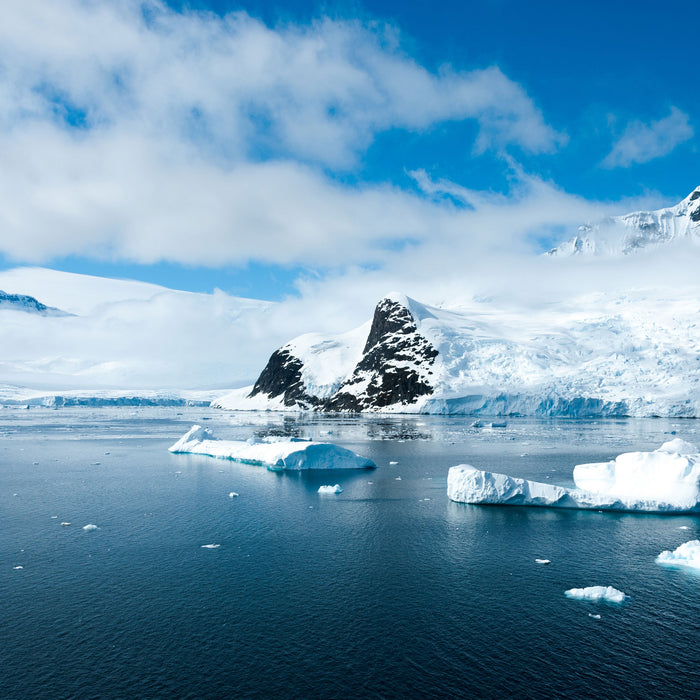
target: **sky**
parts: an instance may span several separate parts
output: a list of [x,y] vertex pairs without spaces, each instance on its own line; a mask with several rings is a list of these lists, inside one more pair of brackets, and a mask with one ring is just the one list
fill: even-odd
[[693,2],[569,2],[489,0],[478,2],[267,2],[119,0],[28,0],[4,5],[0,27],[0,269],[32,264],[73,272],[146,281],[188,291],[224,293],[258,299],[375,297],[394,288],[436,304],[457,291],[477,291],[463,281],[503,275],[573,234],[579,225],[607,215],[675,204],[699,185],[700,96],[697,89],[699,5]]

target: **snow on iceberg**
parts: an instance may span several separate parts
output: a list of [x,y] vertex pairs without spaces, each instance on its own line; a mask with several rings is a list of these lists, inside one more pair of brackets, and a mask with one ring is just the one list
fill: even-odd
[[265,466],[271,470],[344,469],[372,468],[376,466],[372,461],[344,448],[333,444],[291,439],[269,439],[261,441],[232,441],[216,439],[210,429],[195,424],[182,438],[169,448],[170,452],[200,454],[250,464]]
[[339,494],[343,492],[342,487],[338,484],[334,485],[323,485],[319,487],[318,492],[320,494]]
[[657,563],[664,566],[677,567],[686,567],[700,570],[700,540],[693,540],[680,545],[675,551],[663,551],[656,559]]
[[596,602],[602,601],[612,603],[622,603],[627,597],[623,592],[611,586],[593,586],[582,588],[573,588],[565,591],[565,596],[572,599]]
[[577,488],[572,489],[479,470],[470,465],[463,464],[449,468],[447,494],[452,501],[475,504],[523,505],[583,509],[652,512],[700,512],[700,455],[696,446],[676,438],[653,452],[636,452],[623,454],[610,462],[578,465],[574,469],[574,478]]

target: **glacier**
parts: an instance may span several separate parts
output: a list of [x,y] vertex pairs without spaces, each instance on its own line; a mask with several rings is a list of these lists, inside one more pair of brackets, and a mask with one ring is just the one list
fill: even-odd
[[667,513],[700,512],[700,454],[696,445],[675,438],[652,452],[635,452],[622,454],[610,462],[576,465],[573,472],[575,489],[484,471],[467,464],[455,465],[448,470],[447,495],[452,501],[471,504],[538,506],[577,509]]
[[681,545],[673,551],[667,550],[658,555],[656,562],[661,565],[671,567],[685,567],[700,570],[700,540],[692,540]]
[[340,446],[334,444],[300,440],[292,438],[267,438],[261,441],[240,441],[222,440],[215,438],[211,430],[195,424],[191,429],[169,448],[169,452],[198,454],[250,464],[264,466],[273,471],[293,470],[350,469],[360,469],[375,468],[374,462]]

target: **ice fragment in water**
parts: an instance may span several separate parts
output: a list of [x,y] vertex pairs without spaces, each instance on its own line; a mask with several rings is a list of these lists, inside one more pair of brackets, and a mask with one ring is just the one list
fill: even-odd
[[565,591],[565,594],[568,598],[593,602],[598,602],[602,601],[612,603],[622,603],[627,597],[623,592],[611,586],[592,586],[583,588],[573,588]]
[[338,484],[334,485],[323,485],[319,487],[318,492],[320,494],[339,494],[343,492],[342,487]]

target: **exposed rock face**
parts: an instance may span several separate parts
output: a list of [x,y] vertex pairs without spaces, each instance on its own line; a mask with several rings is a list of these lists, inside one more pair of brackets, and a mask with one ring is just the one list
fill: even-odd
[[375,310],[373,320],[361,358],[352,372],[333,395],[324,399],[309,394],[302,378],[303,362],[286,346],[273,353],[249,396],[263,394],[271,398],[282,396],[284,405],[333,411],[359,411],[396,405],[410,405],[421,396],[433,393],[430,377],[438,351],[418,331],[416,322],[408,308],[401,303],[386,297],[380,301]]
[[0,290],[0,309],[5,308],[43,315],[59,316],[70,315],[53,307],[49,307],[42,303],[32,296],[19,294],[11,294]]
[[415,402],[419,396],[434,393],[428,377],[433,373],[430,368],[439,352],[418,332],[416,323],[408,309],[400,303],[390,299],[382,299],[376,307],[372,324],[362,357],[352,374],[326,404],[325,408],[332,410],[358,411],[369,408],[380,408],[397,404],[407,405]]
[[301,374],[303,367],[302,361],[293,355],[286,346],[273,353],[254,386],[250,398],[262,393],[273,399],[281,395],[285,406],[299,405],[304,408],[310,408],[318,405],[319,401],[316,397],[308,395]]

